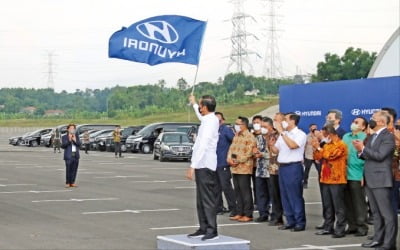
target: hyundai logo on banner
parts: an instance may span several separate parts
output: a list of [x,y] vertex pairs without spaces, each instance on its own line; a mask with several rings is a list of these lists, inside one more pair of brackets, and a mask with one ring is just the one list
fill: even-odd
[[148,18],[135,23],[127,28],[123,27],[120,31],[115,32],[111,37],[109,41],[109,57],[122,59],[145,63],[153,65],[170,62],[178,62],[197,65],[199,61],[201,46],[206,24],[206,22],[201,21],[187,17],[174,15],[166,15]]

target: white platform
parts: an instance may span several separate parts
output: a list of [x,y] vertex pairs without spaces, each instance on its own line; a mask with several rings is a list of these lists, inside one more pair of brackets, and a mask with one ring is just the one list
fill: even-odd
[[220,234],[218,239],[212,240],[202,241],[201,238],[189,238],[186,234],[176,235],[157,236],[157,249],[160,250],[222,250],[250,250],[250,241],[232,237],[221,235]]

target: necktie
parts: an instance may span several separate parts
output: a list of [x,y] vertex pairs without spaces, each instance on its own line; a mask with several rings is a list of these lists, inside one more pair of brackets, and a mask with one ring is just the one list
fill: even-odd
[[375,132],[372,136],[371,145],[371,147],[374,143],[377,137],[377,135]]

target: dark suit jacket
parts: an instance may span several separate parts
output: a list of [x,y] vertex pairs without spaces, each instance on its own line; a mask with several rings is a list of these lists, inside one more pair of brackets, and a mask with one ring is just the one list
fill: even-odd
[[393,176],[391,167],[393,154],[395,146],[395,142],[393,134],[384,128],[375,140],[374,144],[371,147],[372,138],[368,140],[360,157],[360,158],[365,160],[364,174],[365,178],[366,184],[369,188],[376,188],[393,187]]
[[69,160],[73,158],[72,155],[72,144],[75,144],[76,148],[76,153],[74,158],[77,159],[79,159],[80,158],[79,149],[81,145],[81,142],[78,135],[77,134],[75,135],[76,139],[76,143],[74,142],[69,141],[68,137],[68,133],[63,136],[62,137],[62,141],[61,148],[65,149],[64,150],[64,160]]
[[336,130],[337,133],[340,138],[342,139],[344,135],[346,132],[343,128],[339,126]]

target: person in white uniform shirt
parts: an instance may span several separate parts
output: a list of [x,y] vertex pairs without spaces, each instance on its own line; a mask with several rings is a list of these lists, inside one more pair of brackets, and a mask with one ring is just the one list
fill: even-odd
[[186,177],[192,181],[195,175],[196,187],[197,211],[200,228],[194,233],[188,235],[188,237],[193,238],[201,237],[202,240],[212,240],[218,238],[217,223],[216,219],[217,213],[216,187],[217,183],[216,169],[217,165],[217,156],[216,151],[218,139],[219,121],[216,115],[215,115],[216,101],[214,97],[209,95],[202,96],[197,105],[195,98],[192,94],[189,98],[190,104],[192,104],[197,116],[201,122],[196,140],[194,145],[190,168],[187,170]]

